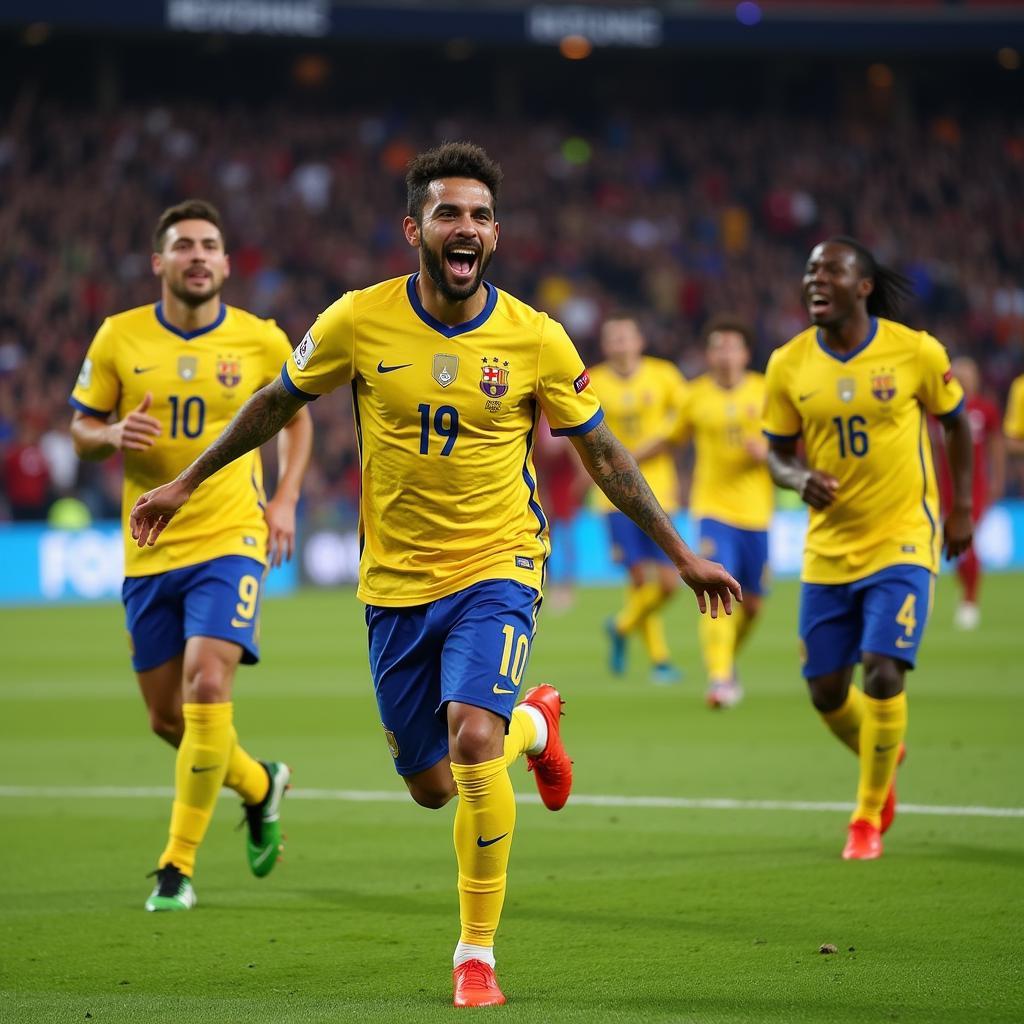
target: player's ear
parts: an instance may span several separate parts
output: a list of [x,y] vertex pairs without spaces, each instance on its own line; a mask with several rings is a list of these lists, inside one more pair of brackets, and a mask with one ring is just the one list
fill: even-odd
[[225,280],[230,277],[231,271],[231,267],[230,258],[225,252],[224,261],[224,278]]
[[403,230],[408,244],[414,248],[418,248],[420,244],[420,226],[416,220],[409,216],[405,216],[403,223]]
[[871,278],[863,278],[858,282],[857,291],[858,298],[865,299],[874,291],[874,280]]
[[500,225],[496,220],[493,227],[494,235],[494,249],[498,248],[497,247],[500,231]]
[[163,261],[162,254],[158,252],[153,252],[151,255],[151,269],[154,276],[161,277],[163,268]]

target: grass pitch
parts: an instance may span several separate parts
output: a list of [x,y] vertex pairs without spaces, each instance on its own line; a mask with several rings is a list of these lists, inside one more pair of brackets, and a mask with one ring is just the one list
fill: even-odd
[[[948,811],[899,815],[878,863],[842,863],[846,812],[788,805],[853,800],[855,760],[826,733],[807,704],[795,659],[796,585],[780,583],[740,665],[749,697],[731,713],[705,711],[692,603],[682,596],[670,612],[675,651],[688,676],[681,687],[649,686],[638,648],[626,678],[608,678],[601,623],[619,599],[616,590],[583,591],[568,614],[544,613],[528,677],[559,684],[568,699],[565,735],[575,760],[577,794],[782,801],[786,809],[583,804],[552,815],[537,804],[521,805],[497,957],[508,1007],[476,1012],[511,1022],[858,1022],[1019,1021],[1024,1015],[1020,922],[1024,916],[1024,817],[965,813],[962,809],[1024,808],[1024,676],[1018,576],[986,580],[983,626],[972,635],[952,631],[953,587],[942,579],[919,670],[911,676],[909,752],[899,780],[902,801]],[[240,671],[235,716],[243,743],[258,756],[289,760],[297,792],[284,805],[288,857],[265,881],[249,877],[233,799],[221,802],[199,858],[196,911],[175,915],[143,913],[151,869],[164,841],[170,799],[150,791],[172,780],[172,752],[151,736],[131,677],[118,606],[4,610],[0,619],[0,804],[4,853],[0,882],[0,1020],[13,1022],[409,1022],[450,1020],[450,955],[458,930],[450,807],[435,813],[411,805],[393,772],[368,681],[361,610],[349,593],[307,593],[266,605],[262,667]],[[513,777],[519,793],[533,794],[532,778],[517,766]]]

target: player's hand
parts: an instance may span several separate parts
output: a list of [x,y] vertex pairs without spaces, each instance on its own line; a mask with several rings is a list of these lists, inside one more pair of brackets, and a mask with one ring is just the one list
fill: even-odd
[[839,484],[838,480],[829,474],[812,469],[807,472],[800,494],[801,499],[813,508],[820,510],[827,508],[834,502]]
[[264,513],[268,528],[268,561],[273,568],[291,559],[295,549],[296,527],[296,503],[290,499],[276,497],[268,503]]
[[973,535],[973,523],[970,511],[953,509],[947,517],[943,525],[943,546],[947,558],[954,559],[964,553],[970,546]]
[[138,406],[127,414],[124,418],[111,425],[110,442],[117,450],[142,451],[150,447],[162,432],[161,422],[147,413],[152,403],[152,393],[147,392]]
[[132,537],[137,541],[139,547],[152,546],[174,516],[192,494],[187,486],[178,480],[174,480],[153,490],[143,493],[136,501],[131,511],[129,520]]
[[718,618],[719,601],[726,615],[731,614],[733,597],[742,602],[742,590],[739,583],[718,563],[694,556],[694,558],[679,569],[680,577],[694,592],[699,610],[703,615],[710,609],[711,618]]

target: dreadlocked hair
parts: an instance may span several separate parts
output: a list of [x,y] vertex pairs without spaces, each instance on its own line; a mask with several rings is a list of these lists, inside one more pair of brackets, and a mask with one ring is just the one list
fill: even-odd
[[875,286],[865,302],[868,314],[888,319],[894,319],[898,317],[904,305],[914,294],[913,284],[910,278],[896,270],[878,263],[872,253],[861,243],[849,236],[834,236],[828,242],[844,245],[855,252],[862,275],[873,280]]

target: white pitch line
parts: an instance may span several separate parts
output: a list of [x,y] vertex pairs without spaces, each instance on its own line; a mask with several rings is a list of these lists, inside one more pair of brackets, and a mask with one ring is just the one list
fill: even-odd
[[[571,797],[572,805],[608,808],[645,808],[679,810],[778,811],[814,812],[851,812],[853,804],[841,802],[826,802],[649,796],[591,795],[578,794]],[[105,786],[83,787],[57,786],[0,786],[0,798],[87,799],[171,798],[174,791],[169,787],[123,787]],[[403,803],[410,800],[408,794],[400,790],[374,791],[297,788],[289,790],[289,799],[321,801],[376,803]],[[899,813],[949,817],[1024,818],[1024,808],[977,806],[949,806],[900,803]],[[519,794],[515,799],[522,804],[539,804],[539,797],[532,794]]]

